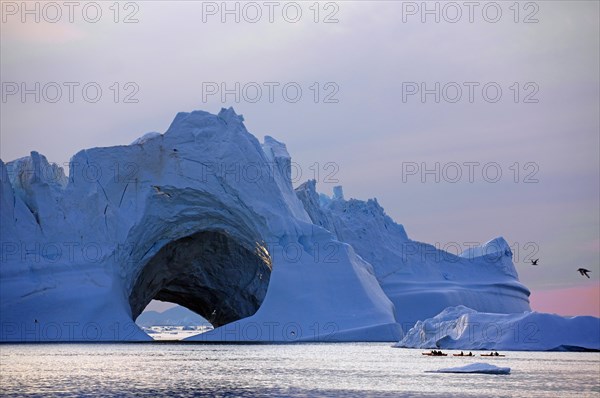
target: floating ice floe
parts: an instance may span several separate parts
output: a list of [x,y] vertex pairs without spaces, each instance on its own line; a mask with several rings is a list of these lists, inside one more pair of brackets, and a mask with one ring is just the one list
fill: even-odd
[[428,373],[468,373],[491,374],[510,374],[511,368],[507,367],[498,367],[494,365],[485,363],[475,363],[459,367],[446,368],[430,371],[425,371]]

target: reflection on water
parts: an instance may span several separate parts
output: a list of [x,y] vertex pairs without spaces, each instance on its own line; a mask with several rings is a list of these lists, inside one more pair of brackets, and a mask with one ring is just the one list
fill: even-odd
[[[600,353],[556,353],[508,352],[507,358],[423,357],[420,350],[398,349],[379,343],[263,345],[236,345],[164,343],[137,344],[70,344],[0,345],[0,391],[7,396],[78,396],[105,395],[176,396],[180,397],[207,396],[225,397],[292,396],[449,396],[579,397],[600,395]],[[474,362],[486,362],[513,369],[511,375],[478,375],[432,374],[423,371],[468,364]]]

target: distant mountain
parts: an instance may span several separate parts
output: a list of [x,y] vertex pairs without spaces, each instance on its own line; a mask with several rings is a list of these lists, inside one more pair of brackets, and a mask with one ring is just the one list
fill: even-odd
[[151,311],[144,311],[136,320],[136,324],[146,327],[153,326],[210,326],[210,323],[206,319],[184,307],[180,306],[176,306],[163,312]]

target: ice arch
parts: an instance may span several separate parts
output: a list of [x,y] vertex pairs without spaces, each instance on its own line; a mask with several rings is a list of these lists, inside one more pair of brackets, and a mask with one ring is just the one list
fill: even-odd
[[129,297],[133,320],[135,320],[152,299],[167,301],[179,304],[201,315],[216,327],[253,315],[257,311],[265,297],[271,274],[271,261],[269,255],[261,247],[251,248],[223,231],[208,231],[199,232],[173,241],[164,246],[145,264],[136,280]]
[[[372,267],[347,244],[336,239],[332,233],[314,224],[293,189],[290,169],[291,159],[284,144],[268,137],[261,143],[245,129],[242,117],[229,108],[214,115],[200,111],[178,114],[165,134],[148,134],[130,145],[82,150],[72,157],[68,177],[38,153],[5,164],[0,160],[0,233],[4,255],[0,270],[0,341],[148,341],[152,339],[132,321],[152,298],[168,299],[200,313],[219,327],[189,339],[216,341],[398,341],[401,333],[394,315],[394,306],[379,285]],[[28,252],[47,245],[67,245],[62,257]],[[320,255],[319,248],[335,246],[335,259]],[[298,258],[286,256],[286,246],[301,247]],[[91,260],[83,249],[90,246],[99,254]],[[243,172],[247,169],[262,170],[258,179]],[[42,170],[57,170],[55,178]],[[91,169],[102,171],[90,176]]]

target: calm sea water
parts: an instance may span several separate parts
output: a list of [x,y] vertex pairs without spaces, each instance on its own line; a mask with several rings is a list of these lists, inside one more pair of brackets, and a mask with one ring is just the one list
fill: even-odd
[[[167,343],[139,344],[68,344],[0,345],[0,391],[3,396],[171,396],[187,397],[198,396],[233,397],[284,396],[331,396],[338,397],[361,396],[461,396],[560,397],[600,397],[600,353],[507,352],[507,358],[490,358],[426,357],[421,355],[421,350],[397,349],[381,343],[264,345],[234,345]],[[474,362],[486,362],[513,369],[511,375],[481,375],[431,374],[423,371],[468,364]]]

